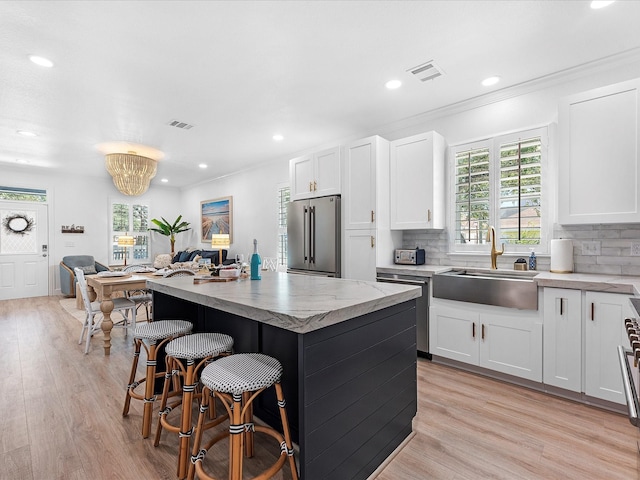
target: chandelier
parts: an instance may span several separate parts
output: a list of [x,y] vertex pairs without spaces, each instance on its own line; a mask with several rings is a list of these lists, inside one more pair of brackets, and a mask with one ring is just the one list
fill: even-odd
[[126,153],[111,153],[106,155],[106,169],[113,178],[113,182],[117,189],[125,195],[134,196],[139,196],[146,192],[149,186],[151,179],[156,175],[157,167],[157,161],[150,158],[138,155],[134,152]]

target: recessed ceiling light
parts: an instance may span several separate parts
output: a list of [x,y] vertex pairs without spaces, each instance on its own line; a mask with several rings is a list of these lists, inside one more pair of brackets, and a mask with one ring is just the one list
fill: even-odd
[[37,134],[33,132],[27,131],[19,130],[16,132],[20,135],[27,137],[33,137],[37,136]]
[[276,134],[272,137],[274,141],[282,141],[284,139],[283,135],[279,134]]
[[616,0],[593,0],[590,5],[592,9],[600,9],[606,7],[611,4]]
[[167,178],[163,178],[162,177],[161,182],[166,183],[168,182],[168,179]]
[[402,84],[402,82],[398,80],[391,80],[387,82],[386,81],[385,86],[386,88],[391,90],[399,88]]
[[496,84],[500,81],[500,77],[498,76],[493,76],[487,78],[482,81],[482,85],[485,86],[491,86]]
[[209,166],[206,164],[202,163],[198,165],[200,167],[198,168],[205,169]]
[[54,65],[52,61],[46,58],[40,56],[34,55],[29,55],[29,59],[34,63],[40,66],[51,68]]

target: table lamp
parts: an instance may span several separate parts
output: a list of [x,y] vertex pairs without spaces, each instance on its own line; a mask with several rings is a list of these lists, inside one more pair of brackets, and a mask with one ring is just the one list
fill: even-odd
[[127,232],[126,234],[122,236],[118,236],[117,243],[119,247],[124,247],[124,265],[126,268],[127,262],[127,247],[130,247],[135,245],[135,239],[133,236],[129,236]]
[[212,248],[217,248],[219,251],[219,265],[222,265],[222,260],[223,256],[222,253],[223,249],[230,249],[230,234],[212,234],[211,244]]

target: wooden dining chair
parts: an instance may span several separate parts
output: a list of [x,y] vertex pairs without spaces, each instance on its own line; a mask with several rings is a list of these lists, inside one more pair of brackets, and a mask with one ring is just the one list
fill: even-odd
[[[82,344],[86,333],[85,355],[89,350],[91,337],[96,333],[101,332],[100,325],[104,317],[100,309],[100,301],[91,302],[89,297],[86,279],[83,270],[79,268],[74,268],[76,280],[81,293],[85,309],[86,315],[82,328],[78,344]],[[118,322],[114,322],[114,327],[121,327],[125,328],[125,336],[130,328],[135,329],[136,323],[136,304],[131,300],[124,298],[113,298],[113,312],[119,312],[122,316],[122,320]]]
[[[140,289],[138,290],[129,290],[125,291],[126,298],[127,298],[135,302],[136,306],[136,313],[141,305],[145,310],[147,320],[152,322],[152,292],[148,289]],[[135,273],[148,272],[149,268],[148,266],[138,265],[129,265],[122,269],[123,272],[135,274]]]

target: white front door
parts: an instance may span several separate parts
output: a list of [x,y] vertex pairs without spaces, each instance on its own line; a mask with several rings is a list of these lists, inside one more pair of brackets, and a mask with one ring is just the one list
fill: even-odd
[[49,292],[48,254],[48,226],[47,205],[27,202],[8,202],[0,202],[0,300],[40,296],[46,296]]

